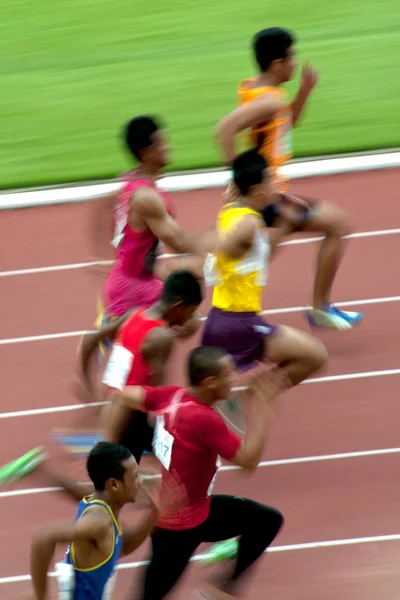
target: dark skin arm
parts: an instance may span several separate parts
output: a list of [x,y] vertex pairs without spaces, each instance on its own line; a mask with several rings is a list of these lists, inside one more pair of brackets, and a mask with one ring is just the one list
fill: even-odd
[[186,253],[196,255],[200,252],[196,243],[184,233],[175,220],[168,213],[163,202],[155,190],[144,186],[136,191],[134,195],[134,203],[132,203],[131,211],[150,229],[156,238],[179,254]]
[[99,344],[107,339],[114,340],[119,330],[131,314],[132,310],[118,319],[112,321],[100,330],[85,336],[82,341],[79,353],[78,372],[79,376],[84,388],[85,394],[89,395],[89,396],[93,394],[93,386],[90,377],[89,371],[92,357],[94,353],[98,348]]
[[257,222],[256,217],[249,215],[241,220],[235,228],[229,232],[229,233],[219,244],[218,251],[232,258],[240,258],[251,248],[257,227]]
[[149,385],[154,386],[161,385],[165,379],[165,372],[166,364],[171,354],[173,343],[178,334],[168,327],[157,327],[148,334],[141,349],[143,357],[150,367],[150,378]]
[[275,98],[268,94],[266,94],[251,102],[239,107],[234,110],[222,119],[217,125],[215,130],[218,142],[221,149],[224,160],[226,164],[231,164],[236,156],[235,136],[244,130],[253,127],[270,120],[278,109],[280,105]]

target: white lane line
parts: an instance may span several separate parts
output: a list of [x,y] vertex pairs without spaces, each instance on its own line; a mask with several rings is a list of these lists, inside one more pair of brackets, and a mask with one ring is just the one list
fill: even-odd
[[47,334],[31,336],[24,337],[12,338],[0,339],[0,345],[6,345],[22,343],[49,340],[60,339],[65,338],[76,337],[85,335],[91,331],[80,330],[82,331],[62,332],[64,333]]
[[[49,340],[65,338],[78,337],[95,331],[93,330],[81,331],[75,331],[52,334],[44,334],[31,336],[11,338],[0,339],[0,345],[9,345],[14,344]],[[372,298],[350,301],[344,301],[335,303],[336,306],[341,307],[346,307],[378,304],[396,302],[400,301],[400,296],[392,296],[388,297]],[[293,307],[285,307],[265,310],[260,313],[263,315],[282,314],[302,312],[311,307],[307,306],[295,306]],[[208,317],[200,317],[200,320],[204,321]]]
[[[61,271],[73,270],[86,268],[97,265],[109,265],[113,264],[113,260],[105,260],[103,261],[99,261],[76,263],[41,267],[6,271],[0,271],[0,277],[8,277],[22,275],[28,275]],[[400,233],[400,228],[393,229],[379,230],[355,233],[345,236],[347,239],[355,239],[391,235]],[[324,237],[311,237],[284,241],[279,245],[286,246],[305,244],[321,241]],[[164,253],[157,257],[160,259],[178,257],[184,255]]]
[[[396,534],[352,538],[348,538],[331,540],[308,542],[278,546],[272,546],[263,552],[267,553],[292,552],[305,550],[309,550],[365,544],[378,543],[395,542],[400,541],[400,533]],[[10,584],[31,581],[30,574],[26,574],[0,578],[0,584]],[[123,563],[116,566],[117,570],[129,570],[147,565],[149,561],[135,561],[128,563]],[[206,553],[196,555],[191,558],[191,562],[196,562],[210,556]],[[50,572],[48,576],[55,577],[55,572]]]
[[[295,464],[302,464],[326,461],[343,460],[348,459],[381,456],[396,454],[400,453],[400,447],[389,448],[341,453],[290,458],[288,459],[281,459],[265,461],[260,462],[257,468],[292,465]],[[40,487],[38,488],[27,488],[0,492],[0,498],[24,496],[63,491],[61,487]],[[218,473],[240,470],[242,468],[235,465],[224,465],[218,469]],[[149,479],[159,478],[161,476],[157,475],[155,476],[148,476]]]
[[0,277],[6,277],[22,275],[27,275],[61,271],[82,269],[90,267],[97,265],[110,265],[115,261],[109,260],[103,261],[97,261],[77,263],[58,265],[25,269],[5,271],[0,271]]
[[[107,400],[102,402],[94,402],[89,405],[79,404],[50,407],[0,413],[0,419],[5,419],[54,413],[64,412],[83,409],[94,406],[102,406],[107,404]],[[389,370],[385,370],[364,372],[341,374],[308,379],[301,383],[301,385],[308,384],[322,383],[369,378],[391,376],[400,374],[400,369],[391,369]],[[240,391],[246,388],[243,387],[233,388],[233,391]]]

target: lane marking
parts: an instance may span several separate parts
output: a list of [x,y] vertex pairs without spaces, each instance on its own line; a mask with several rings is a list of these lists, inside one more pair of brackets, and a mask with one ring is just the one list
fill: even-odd
[[[83,330],[81,331],[75,331],[50,334],[43,334],[30,336],[11,338],[0,339],[0,345],[8,345],[22,343],[60,339],[64,338],[79,337],[96,331],[94,330]],[[385,303],[400,302],[400,296],[390,296],[388,297],[372,298],[350,301],[343,301],[334,303],[338,307],[346,307],[378,304]],[[265,310],[260,313],[261,315],[284,314],[302,312],[312,307],[309,306],[295,306],[293,307],[285,307]],[[205,321],[208,317],[200,317],[200,320]]]
[[[395,542],[400,541],[400,533],[396,534],[352,538],[348,538],[331,540],[308,542],[278,546],[273,546],[265,550],[264,553],[294,552],[298,551],[347,546],[352,545],[356,545],[378,543]],[[30,574],[26,574],[0,578],[0,584],[10,584],[31,581]],[[124,563],[117,565],[116,570],[128,570],[138,568],[150,563],[147,561],[133,561],[135,562]],[[209,554],[206,553],[193,556],[189,562],[197,562],[209,556]],[[55,572],[49,572],[48,575],[55,578]]]
[[[0,413],[0,419],[5,419],[54,413],[64,412],[83,409],[93,407],[106,405],[109,401],[100,401],[98,402],[94,402],[89,405],[81,404],[68,405],[24,410],[18,411]],[[394,369],[375,371],[353,373],[333,375],[307,379],[299,385],[322,383],[369,378],[391,376],[400,374],[400,368],[398,369]],[[243,387],[234,387],[232,391],[241,391],[247,388]]]
[[[103,261],[99,261],[75,263],[60,265],[49,266],[5,271],[0,271],[0,277],[7,277],[23,275],[29,275],[62,271],[84,269],[92,266],[101,265],[109,265],[113,264],[114,260],[105,260]],[[370,231],[356,233],[345,236],[345,239],[357,239],[381,236],[400,234],[400,228],[395,229],[391,229]],[[284,241],[279,245],[286,246],[297,245],[313,243],[325,239],[322,237],[311,237]],[[161,259],[179,257],[183,254],[166,253],[161,255],[157,258]]]
[[[369,153],[336,155],[303,160],[295,160],[282,167],[282,172],[290,179],[298,179],[347,173],[353,173],[400,167],[400,153],[398,149],[383,149],[377,152]],[[60,186],[21,190],[9,190],[1,194],[0,210],[12,209],[37,206],[45,206],[75,202],[89,201],[115,193],[121,188],[122,182],[114,181],[104,181],[77,183],[71,186],[64,187]],[[159,180],[159,188],[168,192],[185,192],[225,187],[231,179],[232,175],[229,169],[212,170],[171,174],[165,176]]]
[[[320,462],[325,461],[343,460],[355,458],[360,458],[391,455],[400,453],[400,447],[389,448],[341,453],[300,457],[262,461],[260,462],[257,468],[280,466],[284,466],[296,464],[303,464]],[[0,499],[3,498],[33,495],[44,493],[51,493],[63,490],[59,487],[40,487],[36,488],[27,488],[0,492]],[[218,469],[218,473],[223,472],[228,472],[238,470],[242,470],[241,467],[234,465],[224,465]],[[149,479],[159,479],[160,475],[146,477]]]

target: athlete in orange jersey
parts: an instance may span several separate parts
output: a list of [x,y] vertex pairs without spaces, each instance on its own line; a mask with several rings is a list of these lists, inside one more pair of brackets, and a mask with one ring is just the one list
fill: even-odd
[[[330,303],[331,288],[340,262],[343,246],[343,237],[349,233],[348,217],[342,208],[324,201],[317,201],[287,193],[287,182],[280,169],[292,158],[291,141],[292,127],[297,124],[309,96],[320,78],[317,71],[309,65],[303,66],[300,85],[296,97],[290,101],[282,85],[292,79],[296,66],[293,36],[286,30],[279,28],[270,28],[258,32],[253,41],[254,54],[260,69],[260,74],[243,81],[239,87],[240,106],[224,118],[217,126],[217,134],[226,162],[231,165],[236,155],[235,136],[239,133],[247,130],[250,145],[257,147],[266,160],[271,172],[274,188],[273,200],[263,211],[264,220],[267,226],[276,228],[275,244],[281,239],[282,235],[298,231],[322,232],[326,235],[320,247],[315,279],[312,309],[306,312],[311,325],[339,329],[350,329],[364,318],[362,313],[340,311]],[[235,193],[231,183],[227,194],[229,201]]]

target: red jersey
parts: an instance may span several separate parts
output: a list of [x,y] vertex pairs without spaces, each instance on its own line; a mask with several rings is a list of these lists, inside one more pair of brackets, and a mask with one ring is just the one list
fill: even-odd
[[111,388],[122,390],[128,385],[149,385],[150,369],[148,364],[144,359],[141,350],[144,342],[148,334],[154,329],[161,326],[168,326],[166,322],[162,320],[156,320],[148,318],[146,314],[146,309],[139,309],[130,316],[124,324],[118,333],[115,341],[103,376],[102,383]]
[[153,388],[145,387],[146,394],[145,403],[146,411],[156,413],[157,417],[153,445],[154,451],[162,466],[162,484],[166,492],[173,486],[179,486],[178,495],[183,491],[184,499],[181,506],[175,510],[161,515],[157,525],[165,529],[180,530],[194,528],[206,520],[209,514],[212,491],[221,457],[230,461],[236,454],[241,442],[240,438],[229,429],[220,415],[210,406],[204,404],[189,394],[187,390],[174,386],[166,385]]

